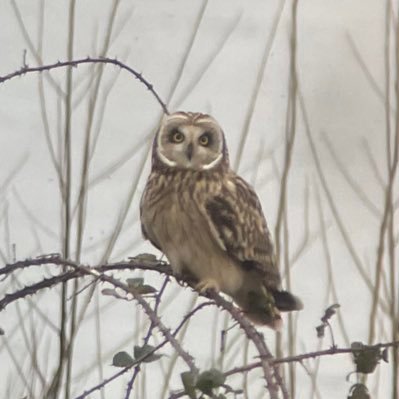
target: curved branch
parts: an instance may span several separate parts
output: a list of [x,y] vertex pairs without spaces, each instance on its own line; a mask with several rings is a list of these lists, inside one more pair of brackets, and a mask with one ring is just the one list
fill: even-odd
[[[38,283],[23,288],[15,293],[5,295],[0,301],[0,311],[4,309],[7,305],[16,300],[32,294],[43,288],[49,288],[61,282],[63,282],[86,275],[92,276],[101,281],[107,282],[129,294],[133,295],[133,297],[141,306],[154,327],[158,328],[167,341],[171,344],[179,355],[186,363],[192,372],[197,373],[198,371],[194,363],[194,359],[182,347],[171,332],[161,321],[157,315],[145,299],[133,288],[110,276],[103,273],[102,269],[106,269],[108,265],[103,265],[97,268],[80,265],[73,262],[56,257],[41,257],[31,260],[30,259],[10,265],[8,265],[0,270],[15,270],[22,267],[27,267],[32,265],[49,264],[54,264],[68,266],[73,269],[58,276],[45,279]],[[149,269],[148,265],[143,264],[143,269]],[[159,262],[153,262],[153,266],[159,266]],[[131,262],[124,265],[132,267]],[[138,265],[134,265],[133,268],[139,269]],[[111,268],[116,265],[109,265]]]
[[169,114],[167,107],[151,83],[142,76],[143,75],[117,59],[113,59],[106,57],[88,57],[86,58],[68,61],[59,61],[55,63],[34,67],[29,67],[28,65],[24,65],[18,70],[3,76],[0,76],[0,83],[7,81],[19,76],[22,76],[29,73],[47,71],[58,68],[68,67],[77,67],[82,64],[98,63],[103,64],[112,64],[121,68],[122,69],[127,71],[146,86],[146,87],[156,99],[162,108],[165,114]]
[[231,316],[239,325],[241,329],[243,329],[249,340],[251,340],[257,349],[261,359],[258,365],[263,369],[263,374],[267,384],[267,389],[269,390],[271,399],[278,398],[278,387],[280,387],[284,399],[288,398],[289,396],[277,365],[273,365],[273,357],[266,345],[262,335],[257,331],[253,325],[232,302],[227,301],[223,297],[216,293],[210,293],[206,295],[215,301],[216,305],[224,310],[228,311]]
[[143,309],[150,320],[153,326],[159,329],[161,333],[174,348],[178,354],[186,363],[192,372],[197,373],[198,371],[197,367],[195,366],[193,357],[186,352],[167,327],[162,322],[155,312],[141,294],[140,294],[133,288],[122,282],[99,271],[94,268],[74,264],[70,262],[72,267],[77,271],[82,271],[84,274],[93,276],[104,282],[107,282],[118,288],[122,289],[126,294],[132,294],[135,299]]
[[[6,295],[0,302],[0,310],[4,309],[8,304],[27,295],[31,295],[40,289],[50,287],[67,280],[87,275],[93,276],[97,279],[111,284],[132,295],[142,307],[153,325],[159,329],[164,336],[171,344],[179,355],[194,373],[198,371],[191,356],[183,350],[169,329],[164,326],[155,312],[139,293],[119,280],[105,274],[106,271],[126,269],[138,269],[155,271],[170,276],[172,272],[170,266],[164,262],[144,260],[140,257],[134,258],[129,262],[117,263],[92,267],[77,264],[68,260],[64,260],[57,256],[45,256],[34,259],[30,259],[5,266],[0,269],[0,274],[6,275],[14,271],[25,267],[49,264],[66,266],[74,269],[65,273],[24,288],[16,293]],[[284,399],[289,397],[288,393],[278,369],[278,365],[273,363],[273,357],[266,345],[262,336],[235,305],[215,292],[210,292],[203,296],[213,300],[217,306],[228,312],[244,331],[249,339],[253,342],[261,358],[260,363],[271,399],[277,399],[280,387]]]
[[[311,352],[298,355],[275,359],[271,360],[271,364],[279,364],[286,363],[301,362],[306,359],[317,358],[325,356],[341,354],[347,354],[357,352],[359,351],[359,349],[347,348],[343,348],[331,347],[330,349],[318,351]],[[258,361],[240,367],[236,367],[224,373],[226,377],[236,374],[253,370],[262,366],[262,362]],[[394,342],[382,343],[371,346],[373,348],[378,348],[399,347],[399,341],[392,341]]]

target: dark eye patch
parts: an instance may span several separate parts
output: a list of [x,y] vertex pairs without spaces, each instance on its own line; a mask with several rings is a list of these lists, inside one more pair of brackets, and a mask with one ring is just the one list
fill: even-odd
[[184,141],[185,137],[183,133],[176,128],[174,128],[170,131],[169,136],[169,141],[173,143],[180,143]]
[[205,132],[200,136],[199,141],[198,139],[200,145],[204,146],[208,146],[212,145],[213,141],[213,138],[211,133],[209,132]]

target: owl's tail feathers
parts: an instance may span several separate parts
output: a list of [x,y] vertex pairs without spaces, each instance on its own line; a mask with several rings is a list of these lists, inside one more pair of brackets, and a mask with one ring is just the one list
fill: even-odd
[[238,306],[240,307],[247,318],[255,324],[260,325],[267,326],[277,331],[281,330],[283,322],[280,312],[288,311],[301,310],[303,307],[302,301],[297,297],[287,291],[266,289],[265,287],[260,290],[242,290],[236,293],[233,298]]
[[242,292],[234,297],[236,304],[241,308],[244,315],[252,322],[257,325],[267,326],[277,331],[280,331],[283,323],[279,309],[277,308],[271,295],[265,291],[257,292],[251,291],[249,292]]
[[272,293],[274,299],[275,305],[279,310],[284,312],[287,311],[293,311],[302,310],[304,306],[303,305],[302,301],[296,296],[287,291],[283,291],[275,290]]

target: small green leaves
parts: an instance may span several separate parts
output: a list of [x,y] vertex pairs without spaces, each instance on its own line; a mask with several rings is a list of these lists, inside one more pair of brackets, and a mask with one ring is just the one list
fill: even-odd
[[133,258],[134,259],[137,261],[150,262],[157,262],[157,259],[155,255],[153,254],[147,253],[143,253],[138,255]]
[[126,295],[126,292],[131,292],[134,294],[146,295],[153,294],[158,291],[150,285],[144,284],[144,278],[141,277],[137,278],[129,278],[125,281],[128,287],[128,291],[125,287],[125,290],[118,288],[105,288],[101,290],[101,294],[108,296],[112,296],[118,299],[131,300],[130,295]]
[[129,278],[126,280],[126,284],[127,282],[129,288],[133,290],[137,293],[142,295],[151,294],[157,291],[156,290],[155,288],[149,285],[144,284],[144,278]]
[[155,361],[160,359],[163,355],[164,354],[158,354],[152,353],[154,350],[156,348],[150,345],[146,344],[141,347],[136,345],[134,347],[134,356],[137,362],[142,360],[142,361],[147,363]]
[[360,383],[356,384],[354,384],[350,389],[348,399],[369,399],[371,398],[369,394],[368,390],[366,386]]
[[329,321],[332,316],[336,314],[336,310],[341,306],[338,304],[333,304],[326,309],[324,314],[321,318],[322,324],[316,327],[317,335],[318,338],[324,338],[325,334],[325,329],[329,326],[333,342],[333,346],[335,346],[335,343],[334,343],[332,331]]
[[139,294],[143,295],[152,294],[156,292],[157,290],[153,287],[149,285],[143,285],[136,290]]
[[137,288],[143,285],[144,283],[144,278],[140,278],[142,277],[138,278],[128,278],[126,281],[127,285],[128,283],[129,288]]
[[214,368],[203,372],[198,376],[196,387],[202,392],[208,395],[213,395],[213,389],[219,387],[224,384],[226,378],[222,372]]
[[388,363],[388,348],[386,348],[382,350],[381,355],[382,360],[384,360],[384,362]]
[[127,367],[131,367],[135,362],[133,358],[126,352],[123,351],[116,354],[115,354],[112,361],[112,365],[116,367],[123,367],[123,368]]
[[162,264],[163,263],[159,260],[157,258],[154,254],[145,253],[132,257],[128,257],[129,263],[151,266]]
[[183,384],[185,392],[190,399],[197,399],[196,388],[204,394],[215,399],[225,399],[225,395],[220,393],[221,394],[216,395],[213,390],[216,388],[221,387],[224,383],[226,378],[224,374],[220,371],[214,368],[201,372],[199,375],[190,371],[185,372],[181,373],[181,377]]
[[119,352],[115,354],[113,358],[112,365],[118,367],[130,367],[141,362],[149,363],[160,359],[164,354],[155,354],[155,347],[150,345],[146,344],[142,346],[134,346],[134,358],[125,351]]
[[316,327],[317,335],[318,338],[323,338],[325,335],[325,331],[326,325],[322,324],[323,325],[320,325]]
[[324,314],[321,320],[323,323],[327,323],[332,316],[336,314],[336,310],[341,306],[338,304],[333,304],[326,309]]
[[196,388],[197,378],[197,374],[190,371],[187,371],[180,374],[182,380],[185,391],[185,392],[189,397],[191,399],[197,399],[196,391],[195,386]]
[[353,351],[354,362],[356,366],[356,372],[361,373],[368,374],[374,372],[377,365],[380,361],[382,359],[387,362],[387,353],[379,348],[374,346],[367,346],[360,342],[354,342],[350,345]]
[[[369,374],[374,372],[381,359],[388,363],[388,355],[387,348],[382,349],[380,345],[371,346],[363,344],[362,342],[352,342],[351,345],[353,360],[356,366],[355,372],[358,373]],[[356,383],[350,389],[348,399],[371,399],[367,388],[364,384]],[[350,373],[347,378],[349,381],[349,379]]]

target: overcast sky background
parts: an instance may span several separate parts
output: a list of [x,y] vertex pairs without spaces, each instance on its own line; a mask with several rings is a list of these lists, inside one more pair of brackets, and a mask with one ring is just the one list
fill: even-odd
[[[339,172],[325,143],[325,137],[329,138],[342,163],[376,206],[382,210],[383,195],[365,151],[365,141],[382,175],[386,178],[385,125],[384,103],[376,92],[384,89],[384,57],[385,0],[309,0],[298,2],[298,77],[307,108],[312,132],[329,186],[358,253],[373,279],[379,221],[361,202]],[[200,111],[210,113],[218,120],[225,131],[233,164],[263,54],[280,6],[280,1],[210,0],[187,62],[169,105],[170,110]],[[11,243],[15,243],[17,260],[60,251],[60,198],[57,177],[46,146],[38,90],[38,75],[32,74],[0,85],[0,187],[7,182],[0,192],[0,250],[8,262],[12,260]],[[328,226],[328,237],[341,309],[351,341],[367,341],[371,297],[347,251],[321,188],[302,121],[298,115],[297,133],[288,188],[288,210],[291,253],[300,245],[304,233],[305,187],[309,184],[310,206],[310,230],[316,238],[292,269],[293,291],[303,299],[305,306],[298,319],[298,352],[316,350],[318,343],[314,329],[324,311],[327,271],[321,245],[316,193],[320,193]],[[110,84],[114,84],[104,107],[96,110],[96,125],[102,124],[90,171],[90,181],[100,178],[89,194],[82,261],[94,264],[102,258],[105,245],[114,228],[140,163],[149,146],[141,144],[152,135],[161,115],[160,106],[140,82],[111,66],[106,66],[100,92],[101,99]],[[108,55],[122,60],[144,75],[166,102],[203,2],[182,0],[120,0]],[[256,186],[270,227],[274,232],[279,194],[279,181],[276,177],[274,163],[282,170],[286,113],[288,93],[289,49],[291,1],[286,1],[269,56],[239,169],[240,174]],[[39,24],[39,1],[21,1],[16,2],[34,47],[38,46],[39,27],[43,27],[43,63],[66,59],[68,35],[67,2],[45,1],[44,25]],[[77,1],[74,58],[100,55],[112,1]],[[18,25],[12,1],[0,0],[0,76],[19,69],[26,49],[26,62],[33,67],[38,64]],[[74,109],[72,127],[74,199],[78,190],[81,158],[89,101],[80,99],[87,91],[91,67],[81,66],[74,70]],[[126,221],[111,256],[114,261],[143,252],[157,252],[141,236],[138,220],[138,205],[149,169],[148,161]],[[105,354],[132,334],[131,305],[123,303],[104,310],[101,328]],[[350,385],[344,378],[353,368],[349,358],[323,359],[319,382],[322,397],[345,397]],[[76,355],[83,370],[95,360],[94,326],[91,318],[79,334]],[[59,100],[45,79],[46,104],[51,134],[55,143],[59,127]],[[203,312],[195,321],[186,344],[189,348],[200,340],[205,347],[210,339],[206,326],[214,314]],[[184,312],[191,297],[173,284],[169,293],[180,299],[171,303],[176,311],[168,314],[172,326]],[[0,340],[0,375],[10,376],[16,373]],[[310,378],[298,367],[298,398],[308,397]],[[58,312],[52,291],[40,297],[39,304],[45,313]],[[7,332],[15,322],[15,306],[0,314],[0,326]],[[371,86],[355,56],[354,45],[377,84],[377,88]],[[23,355],[24,349],[20,333],[8,340],[15,350]],[[43,272],[35,270],[19,276],[29,283],[40,279]],[[65,88],[65,69],[50,74],[61,86]],[[389,386],[389,366],[382,364],[380,378]],[[109,396],[123,392],[123,381],[107,390]],[[261,149],[263,158],[255,182],[253,173]],[[203,351],[198,358],[203,368],[209,360],[209,352]],[[123,157],[127,160],[119,169],[110,172],[110,166]],[[99,380],[95,373],[81,387],[89,387]],[[112,374],[110,355],[105,361],[105,375]],[[0,293],[8,292],[9,285],[0,282]],[[345,346],[337,327],[337,344]],[[3,377],[0,381],[0,397],[6,383]],[[273,333],[264,331],[271,343]],[[57,353],[54,340],[50,349]],[[15,169],[12,181],[6,180]],[[133,341],[125,344],[125,348],[133,346]]]

